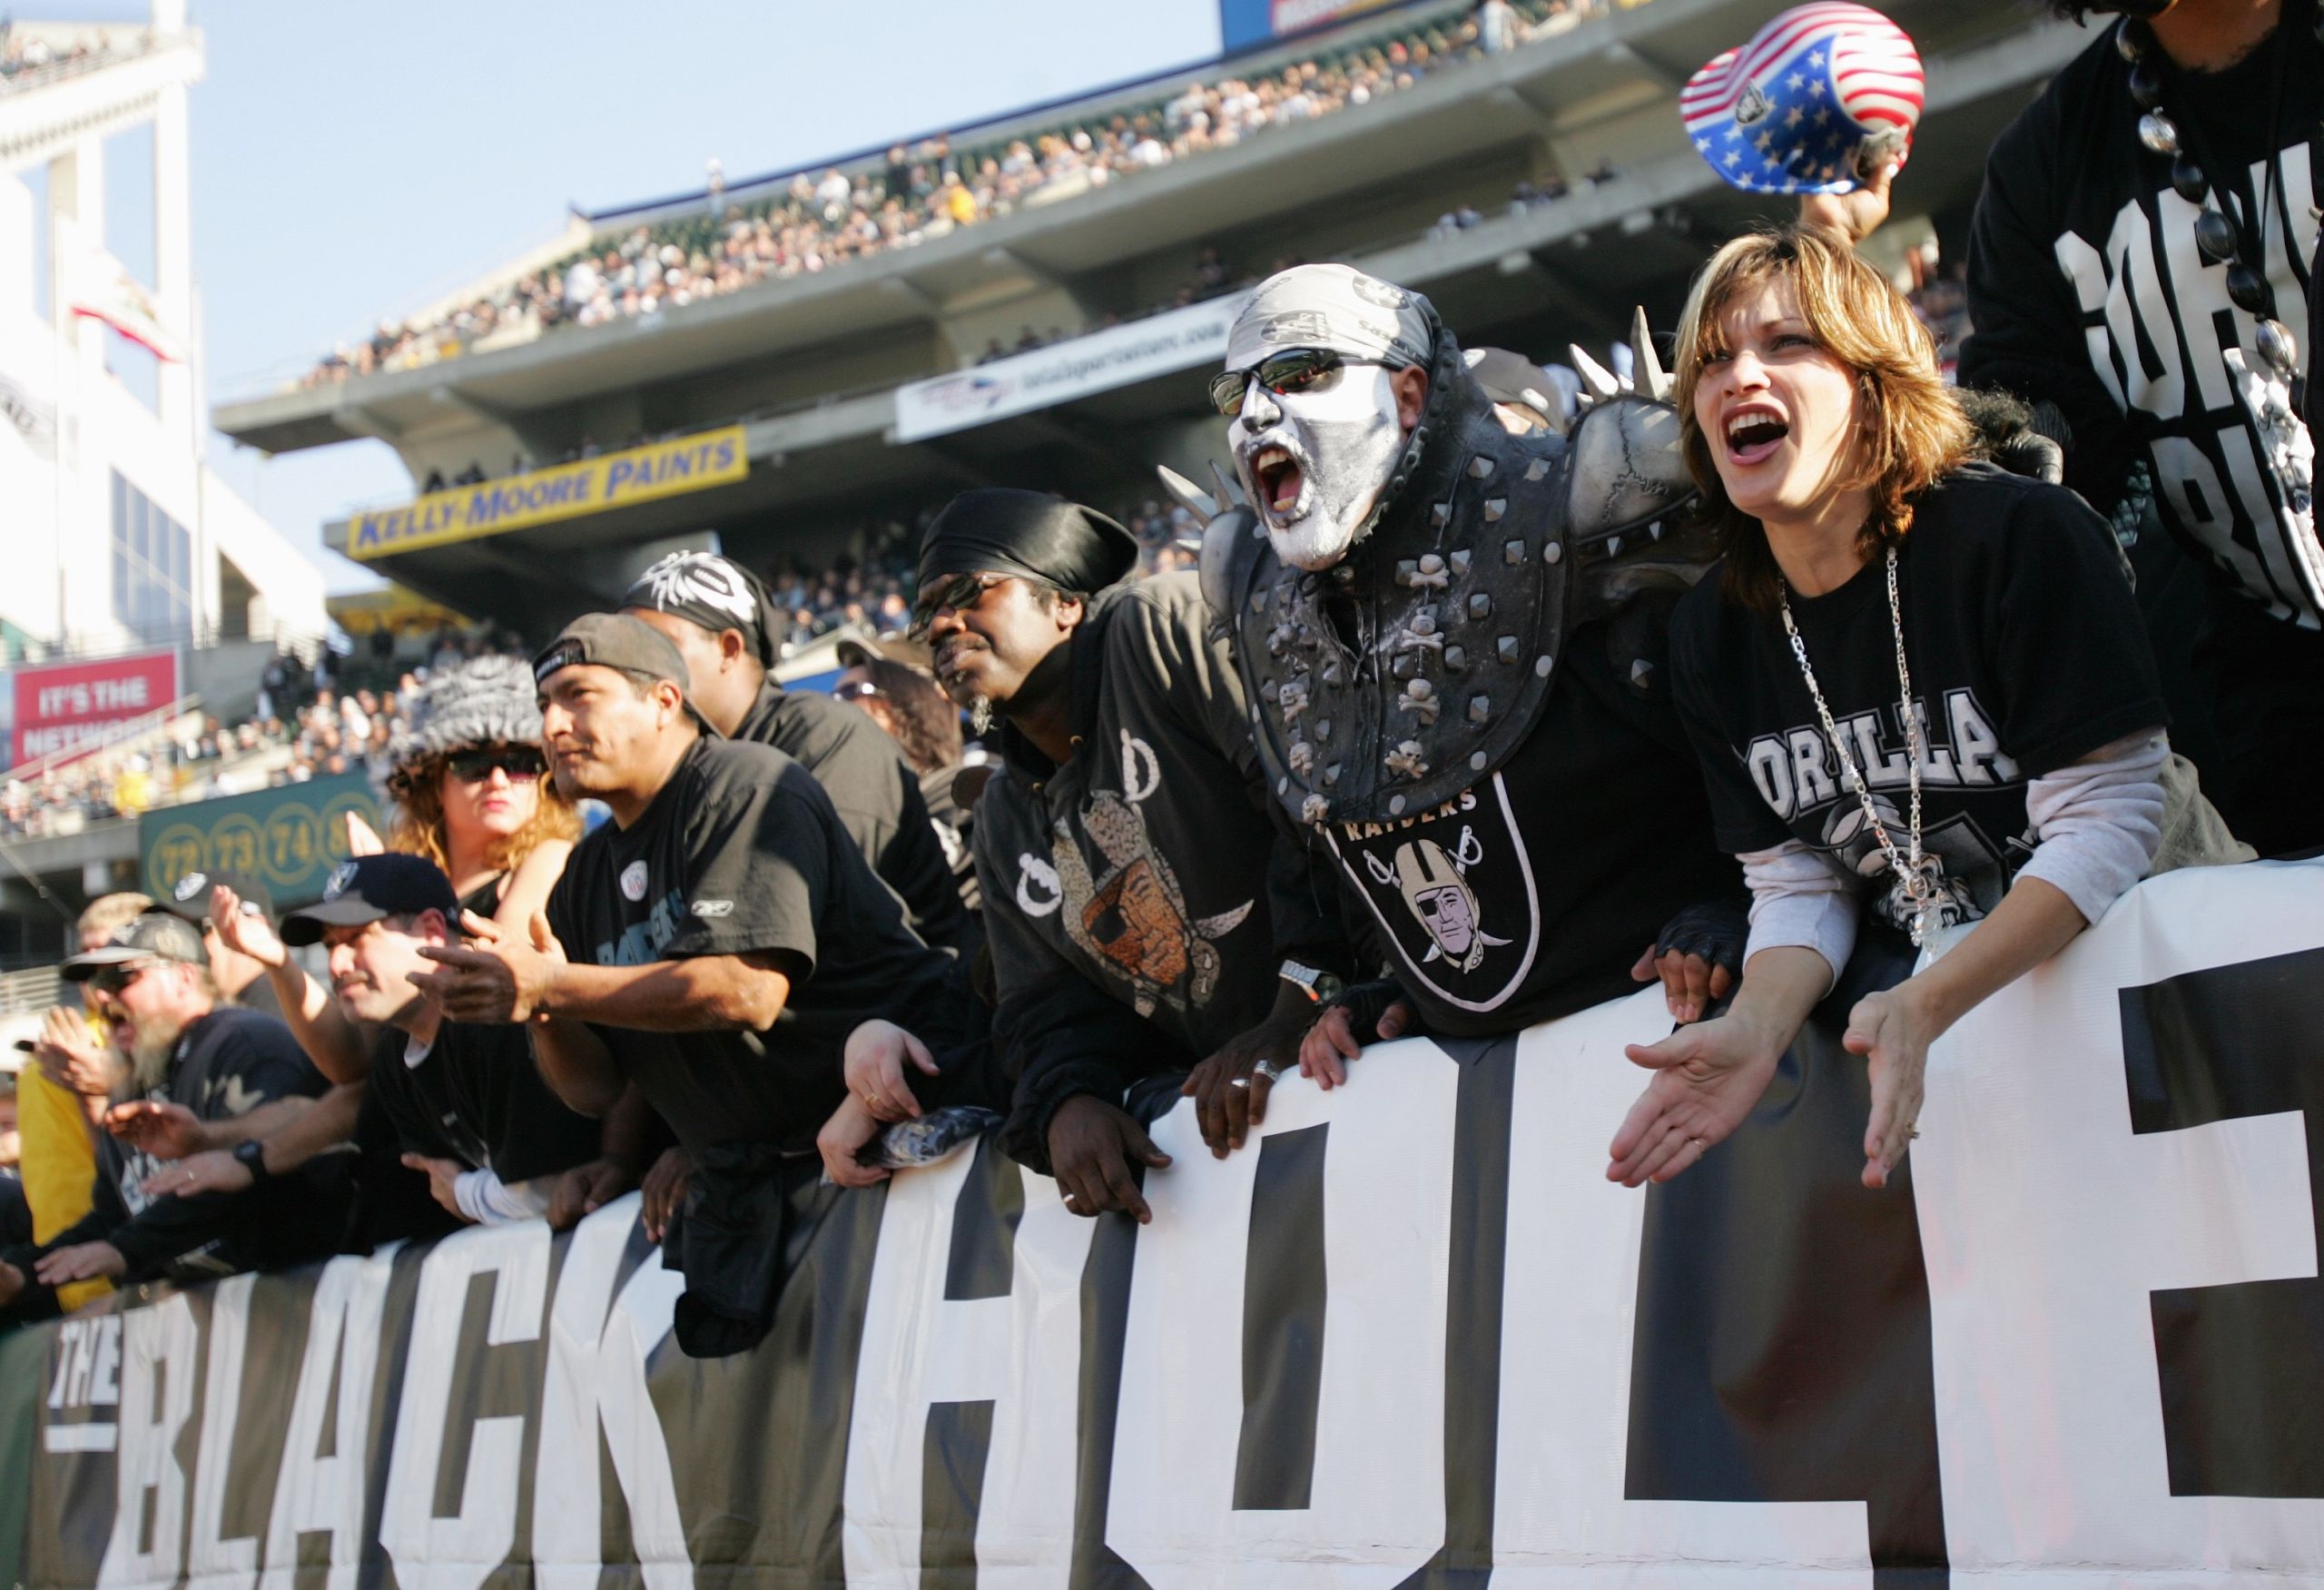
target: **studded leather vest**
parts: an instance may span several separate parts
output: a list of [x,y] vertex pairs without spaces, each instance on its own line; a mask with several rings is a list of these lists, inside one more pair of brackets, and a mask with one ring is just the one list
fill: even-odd
[[1709,559],[1702,538],[1679,530],[1675,510],[1692,492],[1677,453],[1678,416],[1668,405],[1629,393],[1600,402],[1566,435],[1509,433],[1470,374],[1451,335],[1440,333],[1428,400],[1366,532],[1340,564],[1313,574],[1281,563],[1255,516],[1242,507],[1217,515],[1206,532],[1202,577],[1216,620],[1231,629],[1262,766],[1277,800],[1301,822],[1386,822],[1440,805],[1492,773],[1524,742],[1552,687],[1561,648],[1572,625],[1620,604],[1642,582],[1672,577],[1689,584]]

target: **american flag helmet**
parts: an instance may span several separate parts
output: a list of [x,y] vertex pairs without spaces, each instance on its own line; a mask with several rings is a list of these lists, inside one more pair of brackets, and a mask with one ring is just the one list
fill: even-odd
[[1725,181],[1743,191],[1773,194],[1846,193],[1860,186],[1860,173],[1884,163],[1903,164],[1924,104],[1924,73],[1910,36],[1879,11],[1841,0],[1819,0],[1784,11],[1760,28],[1744,46],[1719,54],[1689,79],[1680,94],[1680,115],[1690,142]]

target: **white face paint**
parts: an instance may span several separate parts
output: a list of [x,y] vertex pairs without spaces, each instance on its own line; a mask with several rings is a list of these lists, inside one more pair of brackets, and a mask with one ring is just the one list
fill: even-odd
[[1390,370],[1378,364],[1350,363],[1301,391],[1277,395],[1249,380],[1241,410],[1229,425],[1229,439],[1241,479],[1280,558],[1309,572],[1330,568],[1344,558],[1387,483],[1405,442]]

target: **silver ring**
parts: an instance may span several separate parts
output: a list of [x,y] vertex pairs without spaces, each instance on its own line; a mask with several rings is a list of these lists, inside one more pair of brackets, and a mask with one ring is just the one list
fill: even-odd
[[1062,1195],[1062,1202],[1069,1206],[1075,1204],[1077,1200],[1075,1193],[1067,1192]]
[[1693,1137],[1689,1140],[1691,1145],[1699,1155],[1705,1151],[1707,1147],[1704,1140],[1699,1137]]
[[1259,1062],[1255,1069],[1255,1074],[1265,1078],[1271,1082],[1280,1078],[1285,1069],[1283,1065],[1275,1062],[1270,1060]]
[[1234,1088],[1248,1090],[1252,1084],[1249,1077],[1236,1077],[1230,1080],[1228,1085]]
[[1906,1132],[1907,1141],[1916,1141],[1920,1135],[1916,1127],[1908,1127]]

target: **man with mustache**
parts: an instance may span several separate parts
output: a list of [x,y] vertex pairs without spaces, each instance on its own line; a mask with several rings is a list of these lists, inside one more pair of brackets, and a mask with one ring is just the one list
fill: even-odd
[[[1393,973],[1327,1011],[1303,1051],[1303,1069],[1334,1086],[1363,1042],[1412,1025],[1458,1037],[1506,1032],[1601,1002],[1660,970],[1674,1015],[1690,1021],[1726,987],[1740,933],[1691,907],[1739,898],[1731,864],[1716,850],[1699,776],[1664,685],[1662,646],[1668,608],[1709,561],[1676,513],[1691,491],[1676,450],[1676,413],[1648,396],[1608,393],[1566,438],[1551,429],[1512,435],[1426,299],[1342,265],[1297,266],[1262,283],[1233,329],[1225,370],[1212,387],[1251,509],[1224,511],[1210,524],[1202,558],[1205,594],[1234,641],[1266,779],[1284,812],[1315,833],[1335,863],[1350,924],[1375,933]],[[1648,386],[1658,377],[1650,345],[1637,353]]]
[[[0,1253],[0,1302],[19,1318],[41,1318],[56,1311],[55,1288],[94,1278],[193,1281],[320,1257],[334,1251],[346,1219],[344,1187],[339,1167],[323,1164],[244,1192],[155,1200],[143,1184],[159,1167],[150,1156],[110,1137],[100,1141],[93,1210],[85,1219],[44,1245]],[[140,1099],[182,1102],[205,1121],[241,1116],[277,1098],[320,1096],[326,1085],[280,1021],[220,1002],[200,931],[180,918],[156,910],[123,925],[104,944],[64,962],[66,978],[94,983],[108,994],[114,1042],[130,1060],[129,1090]]]
[[[1068,1207],[1085,1216],[1118,1209],[1148,1220],[1136,1170],[1168,1163],[1122,1101],[1135,1081],[1187,1069],[1206,1141],[1222,1156],[1259,1115],[1250,1078],[1261,1065],[1288,1062],[1317,996],[1344,975],[1327,877],[1311,884],[1303,847],[1271,819],[1252,746],[1248,703],[1190,576],[1170,575],[1124,584],[1137,555],[1134,538],[1113,520],[1062,499],[1030,491],[986,489],[957,497],[930,527],[921,547],[913,632],[928,639],[940,684],[979,718],[1001,720],[1002,761],[977,803],[974,847],[999,997],[994,1031],[1018,1086],[1004,1140],[1014,1157],[1059,1180]],[[894,1045],[872,1085],[876,1109],[912,1108]]]
[[928,943],[965,954],[974,953],[975,923],[962,904],[915,774],[891,740],[862,714],[819,692],[785,690],[768,673],[777,657],[772,602],[761,580],[739,564],[713,553],[681,553],[663,558],[637,578],[622,598],[619,609],[668,637],[686,662],[688,696],[721,736],[773,746],[800,764],[822,785],[844,826],[878,874],[905,904],[909,923]]
[[954,988],[952,958],[921,942],[842,827],[828,795],[798,764],[770,746],[720,737],[684,694],[685,664],[666,637],[629,615],[592,614],[575,620],[534,661],[550,766],[564,794],[605,801],[613,815],[576,846],[547,906],[521,936],[469,917],[470,943],[420,949],[438,968],[410,978],[450,1020],[525,1025],[547,1082],[574,1111],[602,1117],[633,1083],[672,1128],[694,1166],[665,1257],[687,1278],[674,1330],[690,1356],[725,1356],[754,1346],[773,1323],[786,1236],[821,1219],[832,1193],[819,1185],[818,1134],[837,1116],[857,1128],[848,1148],[861,1147],[877,1129],[846,1083],[842,1047],[857,1026],[893,1011],[910,1012],[934,1044],[960,1061],[942,1081],[982,1103],[976,1014]]

